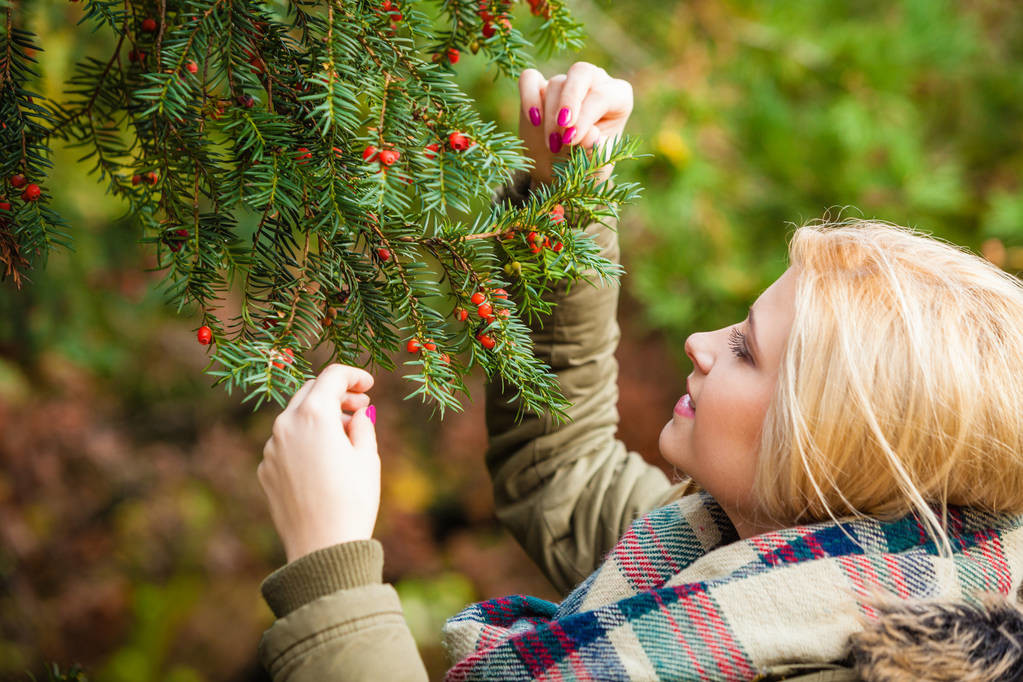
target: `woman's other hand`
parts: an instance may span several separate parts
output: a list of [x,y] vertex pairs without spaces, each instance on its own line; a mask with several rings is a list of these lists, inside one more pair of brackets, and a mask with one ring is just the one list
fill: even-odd
[[271,516],[284,546],[288,562],[312,552],[338,543],[371,538],[376,521],[380,499],[380,466],[375,433],[375,411],[366,392],[373,386],[373,377],[363,369],[336,364],[328,366],[317,378],[305,383],[295,394],[283,412],[276,418],[257,470],[258,479],[267,497]]
[[[519,78],[520,106],[519,132],[535,165],[531,172],[533,183],[549,183],[552,179],[552,162],[559,157],[567,155],[571,146],[580,145],[585,149],[590,149],[622,134],[633,107],[633,87],[625,80],[611,78],[604,69],[585,62],[577,62],[571,66],[566,74],[559,74],[548,80],[536,69],[525,69]],[[601,169],[600,179],[604,180],[611,174],[612,164]]]

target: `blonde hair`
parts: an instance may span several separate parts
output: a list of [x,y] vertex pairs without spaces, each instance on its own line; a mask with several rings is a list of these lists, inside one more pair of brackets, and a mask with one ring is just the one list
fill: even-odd
[[854,514],[889,519],[916,512],[943,555],[952,553],[944,528],[946,505],[965,505],[997,512],[1023,512],[1023,284],[986,261],[958,247],[905,228],[872,220],[804,225],[796,230],[789,244],[790,263],[797,273],[794,321],[779,370],[776,392],[764,419],[754,489],[758,507],[775,520],[790,524]]

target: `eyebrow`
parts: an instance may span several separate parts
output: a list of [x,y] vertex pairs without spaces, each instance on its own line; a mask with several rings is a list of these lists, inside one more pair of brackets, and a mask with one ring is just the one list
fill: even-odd
[[755,357],[758,358],[761,356],[759,346],[756,341],[755,333],[753,308],[751,306],[748,310],[749,334],[749,340],[753,348]]

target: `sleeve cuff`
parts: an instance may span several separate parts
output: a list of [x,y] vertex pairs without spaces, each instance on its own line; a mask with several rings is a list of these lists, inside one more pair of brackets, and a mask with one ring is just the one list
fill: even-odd
[[494,204],[499,204],[508,202],[515,207],[521,207],[528,200],[531,183],[531,177],[527,171],[516,171],[509,182],[497,188],[493,193],[492,200]]
[[263,581],[260,589],[265,600],[277,618],[282,618],[298,608],[319,598],[338,591],[373,584],[382,584],[383,554],[382,545],[375,539],[341,543],[312,552],[276,570]]

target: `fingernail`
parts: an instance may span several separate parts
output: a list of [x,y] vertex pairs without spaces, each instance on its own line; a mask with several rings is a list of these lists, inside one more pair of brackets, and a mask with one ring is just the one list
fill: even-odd
[[376,409],[375,405],[371,405],[366,408],[366,414],[369,418],[371,422],[375,425],[376,421]]
[[575,126],[566,129],[562,135],[562,140],[565,145],[570,143],[575,132]]
[[539,126],[541,122],[541,115],[538,107],[530,107],[528,114],[531,122],[533,126]]
[[557,132],[553,132],[547,142],[550,143],[551,151],[557,154],[561,149],[561,133]]
[[565,126],[569,121],[571,117],[571,110],[567,107],[563,107],[559,112],[557,122],[558,126]]

